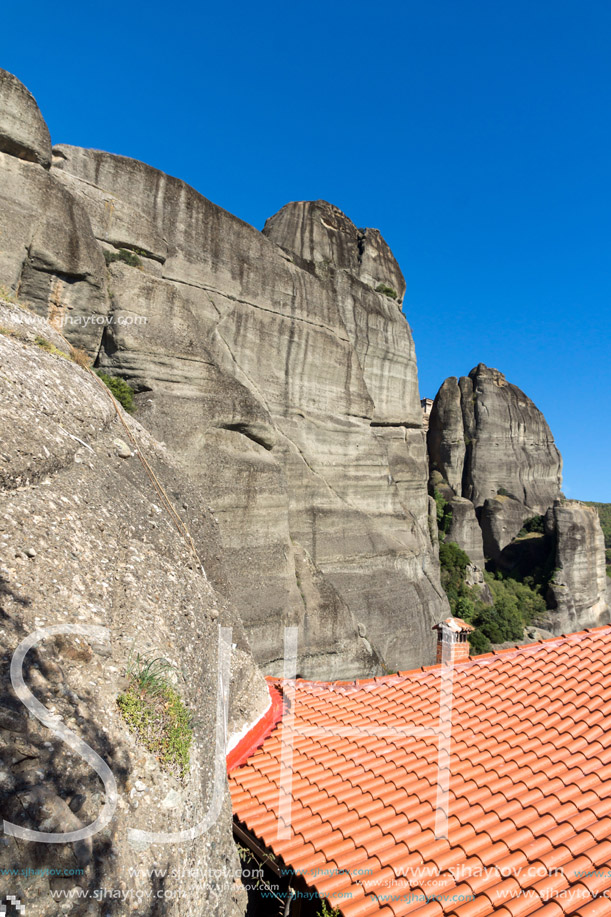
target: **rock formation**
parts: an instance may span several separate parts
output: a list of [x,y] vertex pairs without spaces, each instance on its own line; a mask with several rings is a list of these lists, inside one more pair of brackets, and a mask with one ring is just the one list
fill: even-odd
[[109,310],[104,257],[93,235],[86,211],[50,173],[51,151],[49,132],[33,97],[12,75],[0,70],[0,240],[0,286],[11,292],[59,325],[69,316],[73,341],[91,349],[100,339],[103,321]]
[[495,561],[498,560],[503,550],[518,534],[523,526],[524,522],[536,514],[533,510],[518,500],[505,494],[498,494],[493,498],[487,498],[480,512],[481,528],[485,556]]
[[[530,399],[498,371],[480,364],[465,377],[446,379],[440,388],[432,408],[427,439],[431,490],[438,490],[451,507],[453,518],[446,537],[464,549],[477,569],[482,571],[486,560],[506,574],[528,576],[534,572],[546,581],[556,567],[548,592],[549,619],[538,623],[558,633],[582,628],[606,621],[607,609],[604,540],[596,512],[580,504],[560,500],[562,460],[544,417]],[[528,522],[547,513],[544,533],[539,519],[539,530],[517,537]]]
[[[142,271],[117,260],[110,264],[108,284],[112,302],[110,322],[90,347],[100,366],[131,381],[142,394],[139,400],[141,421],[173,449],[211,496],[220,524],[231,597],[241,613],[255,656],[267,672],[280,670],[285,624],[300,627],[300,672],[311,677],[343,677],[416,664],[432,658],[430,625],[444,610],[436,554],[429,535],[426,460],[413,340],[396,300],[405,288],[401,273],[379,232],[356,229],[342,213],[327,203],[290,204],[268,222],[263,234],[217,207],[183,183],[138,162],[102,152],[55,146],[52,175],[88,213],[95,239],[112,255],[122,248],[138,254]],[[85,333],[65,327],[80,342]]]
[[[218,624],[233,628],[231,732],[237,732],[266,707],[269,692],[254,666],[237,614],[204,578],[192,553],[165,508],[137,453],[142,453],[200,545],[205,545],[203,564],[213,571],[219,551],[218,528],[198,489],[166,451],[132,417],[117,414],[110,395],[97,378],[52,349],[52,343],[68,346],[43,320],[7,303],[0,305],[0,393],[2,436],[0,456],[1,525],[0,530],[0,603],[3,633],[0,728],[0,804],[3,818],[27,829],[64,832],[76,830],[96,820],[106,797],[101,782],[89,765],[28,712],[10,688],[9,664],[18,642],[38,628],[61,624],[107,627],[109,640],[74,635],[46,638],[25,657],[25,680],[39,701],[84,739],[109,764],[118,784],[118,805],[111,823],[92,838],[70,844],[32,844],[3,834],[0,871],[36,865],[37,871],[15,877],[1,888],[20,897],[27,914],[49,917],[59,914],[93,914],[78,898],[58,900],[51,895],[73,890],[120,889],[128,896],[111,913],[129,913],[137,902],[139,915],[156,914],[155,892],[165,889],[163,914],[199,917],[203,913],[234,917],[244,913],[245,892],[235,880],[239,867],[232,841],[230,806],[221,770],[222,808],[216,825],[195,843],[152,847],[129,838],[127,830],[175,831],[196,825],[210,806],[215,758]],[[128,660],[138,654],[164,657],[176,667],[177,688],[197,720],[190,770],[185,781],[163,769],[154,754],[146,750],[129,731],[117,707],[117,696],[125,688]],[[153,866],[169,874],[154,877]]]
[[[181,182],[132,159],[58,145],[50,172],[38,159],[19,161],[12,149],[1,154],[0,230],[8,242],[0,254],[0,283],[91,355],[101,369],[128,379],[138,392],[139,420],[170,447],[211,501],[219,521],[226,576],[218,584],[236,602],[258,662],[269,672],[281,671],[285,625],[299,626],[301,673],[308,676],[345,677],[419,664],[432,658],[431,624],[447,610],[428,524],[427,467],[413,340],[399,305],[405,286],[400,269],[378,230],[359,230],[339,210],[324,202],[288,205],[268,221],[263,234],[222,210]],[[4,98],[23,98],[25,123],[45,127],[33,98],[9,74],[1,76]],[[20,148],[35,130],[28,128]]]
[[451,501],[452,519],[447,535],[447,540],[458,544],[468,555],[470,559],[480,570],[484,570],[485,564],[482,535],[473,504],[467,499],[460,497],[453,497]]
[[543,513],[560,492],[562,462],[545,418],[528,397],[516,386],[507,382],[503,374],[480,363],[467,377],[445,379],[435,400],[429,424],[428,445],[431,468],[439,471],[457,495],[466,497],[478,508],[498,494],[507,494],[537,513]]
[[596,509],[574,501],[556,501],[546,514],[546,529],[555,536],[555,570],[550,586],[553,621],[556,632],[569,632],[609,622],[604,538]]
[[0,71],[0,151],[27,161],[37,163],[47,169],[51,166],[51,143],[48,128],[32,95],[18,79],[6,71]]

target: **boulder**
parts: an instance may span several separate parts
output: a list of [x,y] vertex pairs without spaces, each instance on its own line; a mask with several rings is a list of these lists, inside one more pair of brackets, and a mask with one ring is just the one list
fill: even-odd
[[7,71],[0,69],[0,152],[49,168],[51,164],[51,144],[49,131],[33,96],[17,78]]

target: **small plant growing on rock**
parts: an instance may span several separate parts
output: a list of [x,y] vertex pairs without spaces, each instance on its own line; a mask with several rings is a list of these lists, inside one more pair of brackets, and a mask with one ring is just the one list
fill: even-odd
[[87,353],[82,349],[71,346],[70,351],[70,357],[72,361],[83,368],[88,369],[91,363],[91,360]]
[[64,352],[60,350],[54,345],[45,338],[39,335],[35,337],[34,343],[39,347],[49,353],[55,355],[59,356],[65,359],[69,359],[68,355]]
[[318,913],[318,917],[341,917],[340,910],[333,908],[323,899],[321,902],[321,907]]
[[109,376],[101,371],[95,370],[98,376],[128,413],[133,413],[135,409],[134,396],[134,391],[128,383],[123,378]]
[[107,266],[116,261],[119,261],[133,267],[142,268],[142,262],[139,256],[135,252],[122,248],[115,251],[104,250],[104,255]]
[[175,670],[173,666],[161,657],[151,657],[138,654],[128,661],[127,672],[129,683],[127,688],[117,699],[118,706],[127,724],[135,733],[144,746],[155,755],[163,767],[183,777],[188,772],[193,732],[191,716],[171,681],[170,676]]
[[13,305],[16,305],[24,309],[28,309],[28,306],[24,303],[20,302],[16,295],[12,292],[4,285],[0,285],[0,300],[2,300]]
[[391,287],[384,283],[380,283],[376,286],[375,291],[387,296],[392,299],[396,300],[398,295],[396,291]]

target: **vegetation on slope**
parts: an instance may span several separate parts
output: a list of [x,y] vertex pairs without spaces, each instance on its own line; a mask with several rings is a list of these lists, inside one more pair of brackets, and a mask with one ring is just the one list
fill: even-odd
[[128,413],[133,413],[135,409],[134,396],[134,391],[128,383],[123,378],[109,376],[101,371],[95,370],[98,376]]
[[140,742],[155,755],[162,765],[181,776],[185,775],[189,767],[193,731],[189,712],[171,682],[169,677],[174,668],[162,658],[152,658],[138,654],[128,665],[129,684],[126,689],[117,699],[118,706],[127,724],[136,734]]
[[[515,574],[504,576],[500,571],[484,573],[484,579],[492,594],[493,604],[489,604],[483,600],[481,586],[466,584],[467,569],[470,564],[469,556],[457,544],[443,540],[449,527],[448,510],[449,505],[440,493],[434,491],[440,540],[439,553],[441,568],[441,582],[449,601],[452,614],[474,625],[475,631],[470,635],[471,653],[475,655],[489,651],[492,643],[499,644],[510,641],[520,641],[523,637],[524,627],[537,618],[545,615],[547,605],[542,594],[546,583],[543,576],[538,583],[531,577],[521,579]],[[539,531],[540,522],[539,517],[526,523],[526,534]]]

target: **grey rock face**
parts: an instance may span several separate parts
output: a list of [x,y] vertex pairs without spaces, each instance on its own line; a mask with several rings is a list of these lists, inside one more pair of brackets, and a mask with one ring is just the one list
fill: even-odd
[[438,471],[457,496],[463,497],[463,473],[465,461],[466,447],[461,392],[456,377],[450,377],[444,381],[435,399],[429,419],[429,427],[427,437],[428,451],[431,471]]
[[[432,657],[431,623],[446,612],[435,549],[429,534],[426,465],[413,340],[395,299],[403,296],[404,282],[396,261],[377,230],[359,230],[330,204],[305,205],[301,225],[314,239],[311,248],[298,251],[283,217],[269,220],[267,237],[207,201],[183,183],[132,160],[68,147],[55,147],[52,172],[2,153],[2,236],[10,240],[0,262],[2,281],[18,298],[98,359],[99,366],[129,379],[139,392],[139,417],[172,448],[212,497],[222,532],[222,554],[227,566],[218,583],[230,592],[243,615],[257,657],[271,672],[281,669],[284,625],[300,626],[302,675],[344,677],[423,663]],[[358,623],[366,627],[367,639],[359,636]]]
[[[294,623],[300,630],[300,673],[307,677],[347,677],[379,670],[381,661],[390,668],[408,667],[433,658],[430,625],[447,610],[440,586],[436,552],[429,535],[426,460],[414,349],[410,330],[395,300],[375,290],[374,280],[403,290],[403,279],[389,249],[376,231],[358,231],[342,213],[326,204],[290,205],[267,223],[265,236],[206,200],[185,184],[138,162],[104,153],[56,146],[52,173],[86,209],[99,244],[139,251],[141,270],[117,261],[108,269],[113,308],[99,354],[100,364],[142,389],[139,417],[176,452],[211,494],[220,524],[231,595],[241,612],[257,659],[269,673],[282,669],[283,626]],[[287,215],[302,206],[301,232],[312,244],[297,251]],[[367,640],[359,636],[358,623],[366,626]]]
[[[230,803],[222,770],[222,810],[215,826],[193,844],[135,849],[128,840],[128,828],[171,832],[196,825],[210,803],[214,765],[218,624],[233,628],[230,736],[263,711],[269,699],[265,683],[253,664],[236,611],[207,582],[169,515],[159,507],[159,496],[139,461],[118,458],[114,444],[118,436],[141,450],[199,544],[204,545],[203,564],[211,573],[218,550],[218,529],[198,487],[159,444],[132,418],[122,415],[133,439],[125,431],[106,389],[93,376],[61,356],[50,354],[27,340],[27,330],[16,327],[14,336],[0,335],[0,398],[2,523],[0,527],[0,583],[3,635],[0,687],[3,701],[0,717],[0,805],[5,819],[34,830],[69,831],[92,823],[105,800],[102,785],[91,767],[26,711],[9,682],[9,662],[18,643],[37,628],[59,623],[105,626],[111,634],[106,644],[81,635],[46,639],[25,659],[24,678],[45,708],[51,708],[107,762],[118,782],[118,805],[109,826],[86,843],[37,845],[35,875],[17,877],[11,889],[34,917],[57,917],[57,889],[80,889],[90,895],[100,887],[129,889],[130,900],[151,900],[157,889],[152,868],[167,868],[165,914],[198,917],[203,913],[239,917],[245,912],[245,891],[235,879],[238,862],[232,838]],[[197,719],[189,773],[184,781],[161,767],[157,758],[138,741],[118,711],[117,697],[125,688],[126,661],[136,653],[165,658],[176,667],[177,689]],[[24,859],[23,843],[7,836],[0,850],[0,871]],[[83,915],[83,898],[64,900],[60,913]],[[37,330],[49,340],[52,329],[38,326]],[[61,867],[69,871],[65,879],[56,875]]]
[[0,251],[0,284],[35,312],[49,320],[52,326],[69,334],[73,343],[95,355],[99,347],[109,308],[104,257],[93,235],[87,214],[80,204],[49,171],[37,164],[0,151],[0,236],[2,240]]
[[325,201],[302,201],[289,203],[267,220],[262,233],[288,251],[310,263],[320,270],[328,266],[347,271],[373,289],[380,287],[386,290],[385,294],[401,303],[405,290],[405,279],[389,247],[377,229],[358,229],[342,211]]
[[546,526],[554,530],[556,537],[556,569],[550,588],[555,606],[552,613],[553,629],[555,633],[568,632],[609,622],[604,538],[596,509],[573,501],[562,502],[556,501],[546,516]]
[[525,521],[534,515],[533,511],[517,500],[503,495],[497,495],[496,497],[486,500],[480,514],[480,520],[485,556],[497,562],[504,548],[517,536]]
[[498,370],[480,364],[458,382],[453,378],[448,379],[442,386],[434,403],[429,424],[428,445],[431,468],[440,472],[457,494],[471,500],[476,507],[504,492],[531,509],[533,513],[543,513],[559,494],[561,482],[561,458],[544,417],[529,398],[516,386],[508,382]]
[[0,69],[0,151],[27,161],[34,162],[48,169],[51,163],[51,143],[48,128],[32,95],[20,81],[10,73]]
[[482,530],[479,525],[473,504],[467,499],[456,497],[451,500],[452,518],[450,528],[447,534],[447,541],[455,543],[467,553],[472,563],[481,570],[484,570],[485,563],[482,536]]

